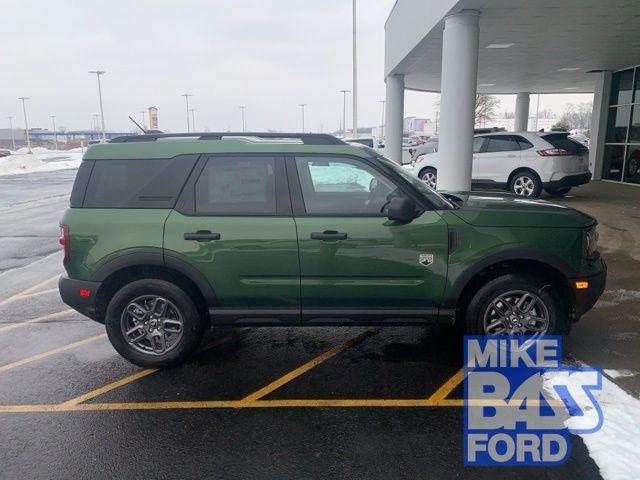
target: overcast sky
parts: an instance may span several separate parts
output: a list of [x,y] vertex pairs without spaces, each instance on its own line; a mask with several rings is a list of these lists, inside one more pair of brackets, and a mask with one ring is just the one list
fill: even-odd
[[[161,130],[186,131],[186,114],[183,93],[191,93],[197,130],[241,130],[240,105],[246,105],[247,129],[301,130],[300,103],[306,103],[305,129],[331,131],[337,129],[342,115],[342,88],[351,89],[351,0],[188,0],[77,1],[23,0],[3,3],[2,42],[0,46],[0,124],[3,128],[12,114],[16,127],[24,124],[18,96],[29,96],[28,111],[31,127],[50,127],[50,115],[55,113],[57,125],[73,129],[90,128],[92,114],[99,112],[95,75],[88,75],[87,70],[103,69],[102,85],[107,130],[127,131],[132,127],[127,115],[140,119],[140,111],[153,104],[158,107]],[[384,23],[395,0],[360,0],[358,14],[359,126],[379,125],[382,110],[379,101],[384,98],[383,62],[384,54]],[[405,106],[406,115],[434,116],[434,94],[407,92]],[[568,102],[590,101],[591,95],[543,95],[540,108],[551,108],[560,113]],[[514,96],[501,97],[501,110],[514,111]],[[347,126],[352,124],[349,98]]]

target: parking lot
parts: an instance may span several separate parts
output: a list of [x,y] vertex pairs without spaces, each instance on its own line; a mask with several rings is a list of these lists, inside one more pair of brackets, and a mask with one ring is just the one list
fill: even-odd
[[[458,478],[472,474],[476,478],[494,478],[513,474],[521,478],[601,478],[580,437],[572,437],[572,459],[559,469],[465,469],[462,465],[462,405],[461,342],[455,331],[441,328],[406,327],[368,328],[241,328],[210,331],[199,353],[185,365],[171,370],[141,369],[120,358],[110,346],[102,326],[70,310],[60,301],[55,283],[61,271],[61,255],[56,246],[58,218],[65,207],[74,171],[42,174],[30,174],[30,191],[21,191],[21,177],[0,177],[0,188],[7,192],[0,207],[4,221],[0,228],[0,370],[0,478],[23,478],[26,464],[32,478],[187,478],[205,475],[216,478],[326,477],[415,478],[427,474],[435,478]],[[566,347],[568,358],[606,369],[632,372],[613,380],[634,396],[640,397],[638,337],[640,333],[640,189],[596,182],[573,193],[561,202],[593,214],[600,220],[602,249],[609,266],[609,283],[600,303],[575,326]]]

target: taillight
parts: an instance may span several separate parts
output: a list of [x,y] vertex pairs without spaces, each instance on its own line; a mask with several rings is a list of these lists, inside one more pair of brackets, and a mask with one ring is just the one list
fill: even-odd
[[542,156],[568,156],[573,154],[564,149],[558,148],[552,148],[554,149],[550,149],[538,150],[537,153]]
[[60,224],[60,233],[59,242],[63,247],[64,256],[63,261],[64,263],[68,260],[70,253],[70,243],[69,226],[65,224]]

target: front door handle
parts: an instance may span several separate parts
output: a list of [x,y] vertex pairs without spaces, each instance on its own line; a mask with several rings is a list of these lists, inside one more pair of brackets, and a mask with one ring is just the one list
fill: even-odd
[[309,237],[314,240],[322,240],[326,241],[339,240],[343,240],[347,239],[347,233],[341,233],[334,230],[326,230],[322,232],[312,232]]
[[221,236],[220,233],[213,233],[208,230],[198,230],[197,232],[191,233],[184,233],[184,240],[194,240],[200,242],[208,242],[214,240],[220,240]]
[[510,154],[506,156],[509,158],[514,158],[517,156],[514,154]]

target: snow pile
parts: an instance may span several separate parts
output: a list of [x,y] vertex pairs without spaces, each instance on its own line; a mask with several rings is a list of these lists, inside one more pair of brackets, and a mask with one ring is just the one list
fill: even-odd
[[[638,438],[640,438],[640,400],[633,397],[605,377],[602,377],[602,391],[594,391],[593,394],[599,404],[603,414],[603,421],[602,428],[594,433],[581,435],[589,451],[590,455],[599,467],[601,475],[606,480],[640,479],[640,448],[638,448]],[[582,391],[582,396],[574,399],[585,413],[583,417],[573,416],[564,423],[571,428],[582,428],[587,425],[591,425],[594,415],[597,419],[597,412],[590,407],[591,403]],[[545,388],[554,398],[559,398],[554,389],[550,386],[555,382],[560,384],[569,385],[575,383],[575,390],[583,390],[567,371],[549,371],[544,374]]]
[[22,148],[7,157],[0,157],[0,175],[9,175],[77,168],[82,158],[82,153],[78,152],[49,150],[42,147],[37,147],[32,150],[33,154],[28,154],[26,148]]

